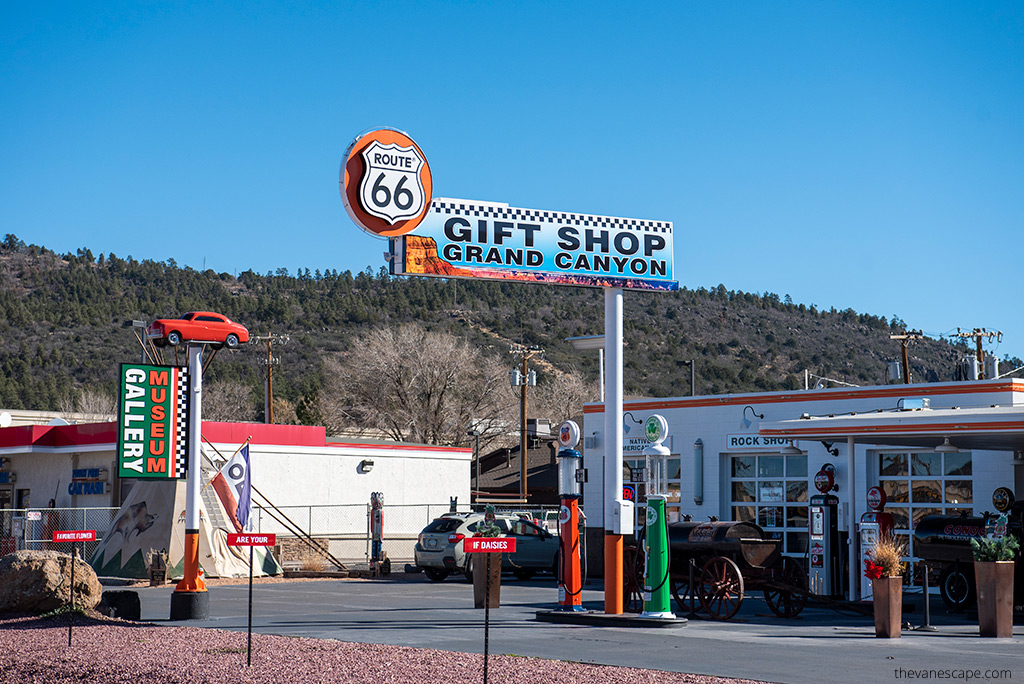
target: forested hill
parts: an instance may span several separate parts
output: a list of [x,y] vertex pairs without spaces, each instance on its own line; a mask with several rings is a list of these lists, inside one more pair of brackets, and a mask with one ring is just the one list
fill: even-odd
[[[275,371],[275,393],[298,407],[298,418],[320,388],[322,357],[343,350],[353,333],[408,321],[456,333],[506,359],[508,341],[542,346],[547,360],[559,369],[575,366],[590,378],[597,378],[597,354],[574,352],[563,338],[603,333],[603,297],[597,289],[491,282],[392,278],[385,273],[321,271],[228,274],[182,268],[173,263],[92,254],[87,248],[62,256],[8,234],[0,247],[0,408],[52,410],[82,387],[115,394],[118,363],[139,360],[140,348],[125,321],[172,317],[197,309],[218,311],[247,326],[252,334],[290,334],[292,342],[275,350],[283,362]],[[688,359],[696,359],[698,393],[704,394],[802,388],[804,371],[856,384],[885,383],[886,361],[899,357],[899,343],[888,338],[903,322],[847,310],[820,311],[772,294],[758,295],[728,290],[721,285],[711,290],[681,290],[675,293],[625,292],[625,382],[628,395],[669,396],[690,394]],[[912,371],[916,382],[950,380],[962,351],[943,341],[925,339],[910,345]],[[261,386],[260,350],[247,346],[236,353],[221,352],[207,374],[207,381],[232,379]]]

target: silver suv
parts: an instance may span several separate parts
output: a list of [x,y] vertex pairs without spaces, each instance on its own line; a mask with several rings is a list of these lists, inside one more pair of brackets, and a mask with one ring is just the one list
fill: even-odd
[[[462,539],[473,535],[484,518],[484,513],[449,513],[431,522],[420,533],[414,550],[415,564],[432,581],[440,582],[453,573],[462,573],[470,580],[472,573],[472,558],[468,559],[464,551]],[[511,572],[520,579],[528,579],[539,571],[556,571],[558,558],[559,538],[538,525],[517,516],[497,515],[494,520],[504,535],[514,537],[516,541],[516,552],[503,554],[502,570]]]

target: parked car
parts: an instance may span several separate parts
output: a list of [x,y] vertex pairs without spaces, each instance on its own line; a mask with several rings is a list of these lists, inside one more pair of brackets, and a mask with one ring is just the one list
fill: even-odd
[[187,313],[177,319],[160,319],[153,321],[147,330],[147,338],[152,339],[159,348],[167,345],[176,346],[184,342],[199,342],[215,344],[218,349],[224,346],[233,349],[249,340],[248,330],[243,326],[218,313],[201,311]]
[[[465,554],[463,539],[473,536],[484,517],[484,513],[473,513],[467,514],[449,513],[431,522],[420,533],[414,550],[415,564],[432,581],[442,581],[452,573],[460,573],[471,579],[474,554]],[[519,579],[529,579],[539,571],[556,571],[558,558],[559,538],[536,524],[513,515],[497,515],[494,520],[504,535],[514,537],[516,541],[516,552],[502,554],[502,571],[513,573]]]

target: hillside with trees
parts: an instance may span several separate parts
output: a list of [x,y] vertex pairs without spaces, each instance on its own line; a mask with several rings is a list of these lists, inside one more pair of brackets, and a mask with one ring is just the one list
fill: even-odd
[[[8,234],[0,246],[0,408],[50,409],[74,404],[86,391],[115,395],[118,364],[140,359],[140,346],[126,321],[173,317],[197,309],[218,311],[247,326],[252,334],[289,334],[291,342],[274,350],[281,360],[274,377],[277,421],[323,422],[321,399],[329,376],[335,393],[339,370],[335,364],[362,335],[407,324],[461,338],[491,362],[507,370],[514,364],[507,351],[510,342],[541,346],[546,352],[537,377],[542,386],[573,370],[596,386],[598,354],[574,352],[565,337],[603,333],[603,296],[596,289],[493,282],[390,277],[386,272],[315,271],[229,274],[110,254],[93,255],[87,248],[61,255]],[[695,359],[698,395],[802,388],[805,371],[851,384],[885,384],[886,362],[899,357],[899,344],[888,336],[905,328],[902,320],[852,311],[822,310],[773,294],[743,293],[722,286],[683,290],[673,293],[626,292],[624,299],[626,351],[624,363],[627,396],[674,396],[690,394],[688,359]],[[217,385],[252,420],[262,416],[262,349],[245,345],[239,352],[220,352],[205,378],[211,390]],[[914,382],[951,381],[965,346],[926,338],[910,345]]]

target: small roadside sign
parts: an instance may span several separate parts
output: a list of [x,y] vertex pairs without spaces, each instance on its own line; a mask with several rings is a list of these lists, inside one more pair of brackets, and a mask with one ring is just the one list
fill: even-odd
[[227,541],[229,546],[274,546],[276,543],[276,534],[229,533]]
[[78,530],[58,531],[54,530],[52,534],[52,541],[56,543],[59,542],[83,542],[96,540],[96,530]]
[[27,519],[30,521],[40,521],[42,517],[41,511],[29,511],[27,514]]
[[516,550],[516,539],[511,537],[468,537],[464,539],[464,551],[468,553],[496,553],[503,552],[514,553]]

